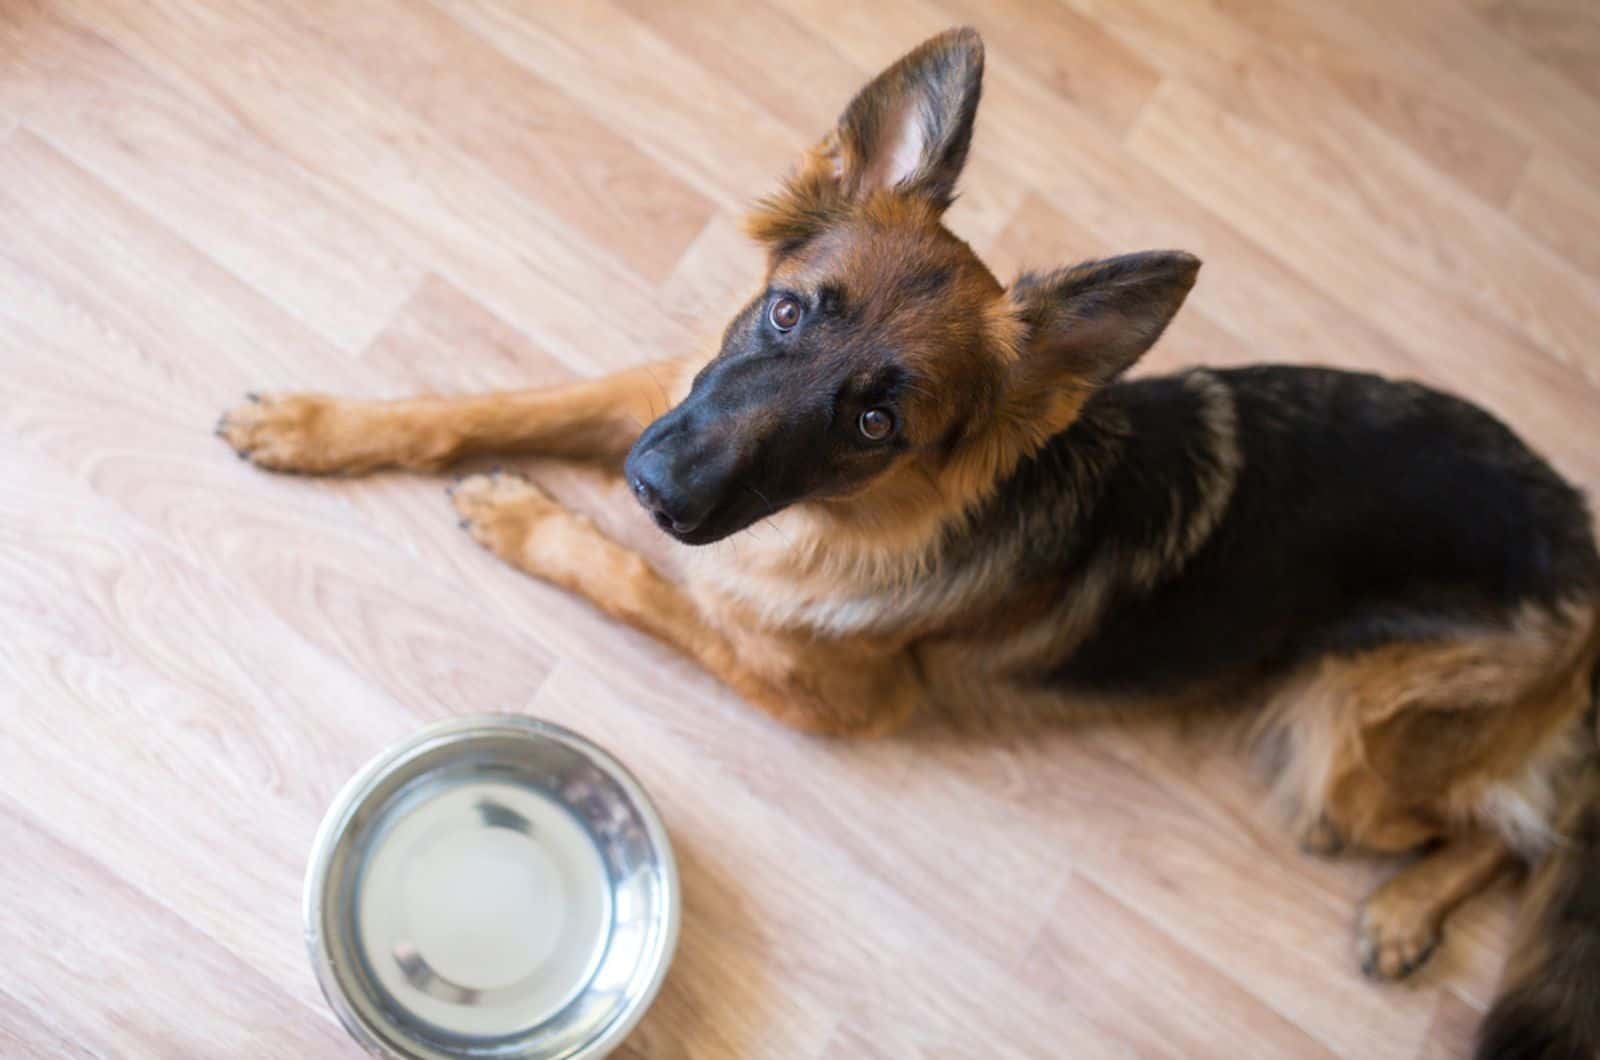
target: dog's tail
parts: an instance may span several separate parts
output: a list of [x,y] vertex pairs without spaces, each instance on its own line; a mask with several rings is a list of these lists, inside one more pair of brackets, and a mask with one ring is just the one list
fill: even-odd
[[[1513,946],[1498,996],[1480,1029],[1476,1060],[1597,1060],[1600,1056],[1600,760],[1591,758],[1563,807],[1560,832],[1562,838],[1533,873],[1519,917]],[[1600,705],[1600,668],[1593,675],[1595,702]]]

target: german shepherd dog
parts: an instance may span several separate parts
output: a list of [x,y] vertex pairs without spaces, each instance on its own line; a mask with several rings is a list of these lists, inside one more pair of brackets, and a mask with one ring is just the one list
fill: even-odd
[[[1366,900],[1357,923],[1361,965],[1374,977],[1402,978],[1430,957],[1448,911],[1519,861],[1536,867],[1505,982],[1480,1036],[1480,1057],[1600,1057],[1600,771],[1591,706],[1600,640],[1600,563],[1583,497],[1485,410],[1423,386],[1333,370],[1270,366],[1126,380],[1121,376],[1158,339],[1194,284],[1200,261],[1181,251],[1151,251],[1020,277],[1007,289],[942,222],[968,151],[982,79],[982,42],[967,28],[928,40],[869,83],[747,224],[769,257],[760,291],[728,325],[719,351],[549,390],[380,402],[292,394],[253,401],[224,415],[218,433],[260,467],[306,474],[431,467],[495,449],[609,463],[662,531],[684,547],[741,536],[738,549],[685,549],[683,576],[673,580],[520,477],[498,473],[465,477],[451,493],[467,531],[502,559],[679,648],[772,717],[817,734],[887,734],[924,703],[1018,703],[1053,711],[1209,703],[1238,718],[1264,750],[1306,846],[1423,852]],[[744,534],[762,520],[782,533]]]

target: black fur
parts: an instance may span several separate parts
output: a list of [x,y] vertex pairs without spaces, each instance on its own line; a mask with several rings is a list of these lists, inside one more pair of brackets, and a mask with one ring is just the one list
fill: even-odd
[[1593,1060],[1600,1055],[1600,786],[1594,766],[1581,786],[1575,821],[1565,831],[1565,843],[1553,850],[1539,872],[1550,874],[1548,900],[1539,908],[1523,912],[1534,919],[1539,958],[1495,1003],[1480,1029],[1476,1060]]
[[906,371],[883,349],[870,360],[855,356],[855,347],[839,338],[850,334],[859,310],[839,285],[827,285],[791,331],[779,332],[767,318],[773,294],[760,294],[729,324],[720,353],[697,374],[690,395],[643,430],[624,464],[624,475],[661,528],[686,544],[699,545],[722,539],[804,497],[822,497],[846,491],[886,468],[908,443],[898,431],[879,441],[864,439],[857,426],[859,415],[871,407],[893,406],[908,384]]
[[1026,530],[1026,580],[1053,579],[1064,600],[1093,568],[1118,572],[1105,618],[1084,642],[1040,677],[1048,683],[1103,692],[1164,692],[1199,681],[1264,676],[1319,653],[1354,652],[1398,639],[1423,638],[1505,623],[1519,606],[1600,594],[1600,569],[1583,498],[1485,410],[1423,386],[1333,370],[1267,366],[1206,373],[1232,397],[1239,464],[1222,517],[1191,556],[1161,566],[1144,583],[1129,570],[1133,556],[1160,552],[1163,541],[1205,509],[1218,455],[1205,414],[1205,387],[1187,375],[1118,382],[1098,392],[1077,422],[1014,473],[967,534],[978,543]]
[[1200,260],[1183,251],[1157,250],[1086,262],[1044,274],[1023,273],[1011,287],[1011,296],[1020,307],[1031,351],[1066,370],[1060,373],[1095,385],[1104,384],[1124,371],[1154,344],[1178,310],[1197,277]]

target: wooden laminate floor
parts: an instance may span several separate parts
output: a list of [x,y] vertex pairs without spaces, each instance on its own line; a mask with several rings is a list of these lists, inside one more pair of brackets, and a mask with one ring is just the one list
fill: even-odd
[[679,957],[657,1005],[621,1053],[629,1058],[1448,1057],[1461,1055],[1494,984],[1515,902],[1509,885],[1466,908],[1417,983],[1383,988],[1361,979],[1352,954],[1352,910],[1383,866],[1302,858],[1260,805],[1261,787],[1231,757],[1162,732],[1097,731],[851,744],[819,742],[774,727],[676,656],[495,563],[460,534],[436,479],[396,475],[351,481],[299,481],[254,472],[209,435],[216,414],[247,389],[313,388],[372,395],[477,389],[588,375],[713,341],[759,274],[737,220],[868,75],[928,34],[962,21],[986,32],[990,70],[965,192],[950,220],[1001,272],[1148,247],[1183,246],[1207,260],[1200,285],[1150,363],[1320,362],[1418,377],[1462,391],[1496,410],[1590,490],[1600,486],[1600,11],[1587,0],[820,0],[546,3],[511,0],[0,0],[0,1056],[353,1057],[318,993],[301,946],[298,899],[307,850],[324,805],[363,759],[430,719],[490,709],[534,712],[577,727],[614,749],[655,793],[680,850],[686,911]]

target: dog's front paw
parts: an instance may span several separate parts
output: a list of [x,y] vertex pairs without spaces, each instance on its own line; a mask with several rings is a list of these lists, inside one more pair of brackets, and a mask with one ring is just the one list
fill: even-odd
[[1397,980],[1407,977],[1424,965],[1436,950],[1441,940],[1439,923],[1431,907],[1424,907],[1399,895],[1380,889],[1362,906],[1357,925],[1357,946],[1362,971],[1372,979]]
[[519,558],[539,525],[548,519],[565,514],[565,510],[542,490],[521,475],[497,469],[489,473],[466,476],[448,490],[454,506],[461,517],[460,524],[476,541],[496,554],[509,559]]
[[261,397],[251,394],[247,403],[225,412],[216,425],[215,433],[230,445],[240,457],[266,469],[300,473],[323,473],[338,469],[339,462],[321,434],[329,403],[328,399],[305,395],[294,395]]

